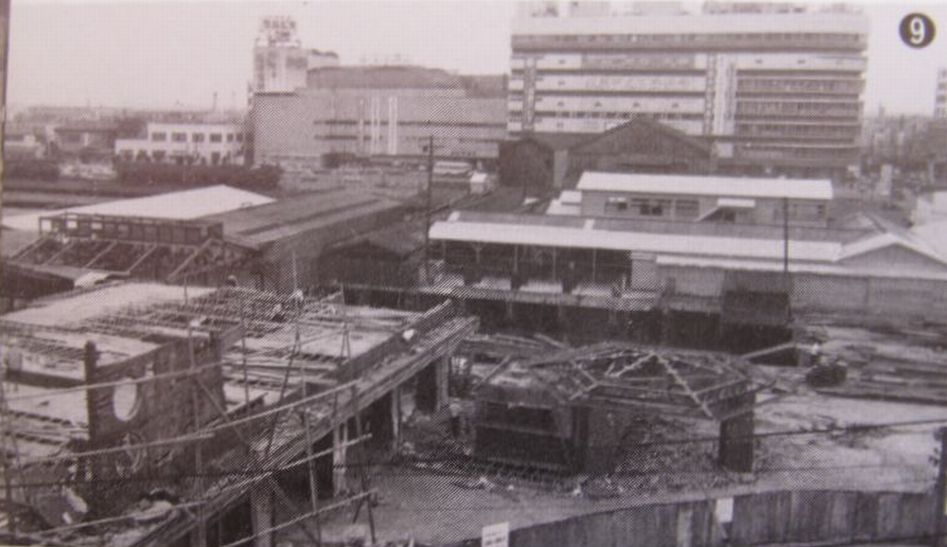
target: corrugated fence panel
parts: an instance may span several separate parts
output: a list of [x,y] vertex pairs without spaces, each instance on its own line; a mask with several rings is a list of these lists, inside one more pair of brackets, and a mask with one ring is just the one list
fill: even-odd
[[[786,543],[844,542],[852,540],[922,542],[931,531],[934,500],[932,494],[837,491],[785,491],[752,494],[735,497],[730,532],[730,544],[747,546]],[[714,515],[716,500],[638,507],[575,517],[555,522],[512,530],[509,544],[516,547],[543,547],[557,545],[576,547],[716,547],[720,542]]]
[[555,545],[577,547],[703,547],[708,545],[714,535],[711,528],[714,502],[710,501],[641,507],[577,517],[547,524],[518,529],[511,532],[510,544],[516,547],[545,547]]
[[734,499],[733,520],[731,527],[731,539],[736,543],[749,545],[756,544],[785,542],[789,532],[789,521],[791,513],[791,492],[774,492],[739,496]]

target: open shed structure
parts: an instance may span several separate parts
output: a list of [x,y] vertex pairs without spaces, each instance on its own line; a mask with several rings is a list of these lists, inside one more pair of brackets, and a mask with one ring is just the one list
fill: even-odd
[[622,443],[635,443],[626,434],[626,424],[638,417],[651,416],[712,420],[720,423],[719,463],[727,469],[750,472],[753,464],[753,411],[755,387],[751,379],[732,358],[718,353],[670,351],[622,344],[603,344],[582,348],[564,350],[499,366],[477,389],[476,439],[475,451],[484,458],[569,471],[607,471],[618,463],[612,456]]

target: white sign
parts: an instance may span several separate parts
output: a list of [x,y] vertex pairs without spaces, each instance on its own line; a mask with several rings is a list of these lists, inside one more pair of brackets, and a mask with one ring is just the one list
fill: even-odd
[[482,532],[482,536],[481,547],[509,547],[509,522],[504,522],[483,527]]

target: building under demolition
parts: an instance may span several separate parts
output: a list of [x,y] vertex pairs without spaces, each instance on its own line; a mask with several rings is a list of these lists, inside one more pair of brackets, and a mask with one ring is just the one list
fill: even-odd
[[202,545],[270,544],[275,533],[294,526],[318,544],[320,515],[352,507],[371,522],[371,488],[359,459],[387,452],[399,442],[401,387],[416,387],[416,405],[431,412],[446,404],[448,359],[462,339],[476,329],[476,320],[458,315],[449,302],[422,313],[345,306],[337,294],[315,299],[232,287],[214,289],[135,283],[115,283],[37,301],[30,307],[0,317],[0,348],[4,365],[2,408],[7,517],[2,527],[5,540],[55,544],[188,545],[195,539]]
[[311,192],[279,201],[224,185],[142,198],[123,200],[69,210],[14,217],[4,223],[33,234],[36,239],[10,256],[2,275],[1,298],[22,301],[111,279],[131,279],[194,285],[215,285],[232,276],[259,289],[291,290],[295,286],[308,287],[334,272],[321,258],[327,248],[359,240],[362,235],[387,227],[403,219],[409,207],[392,200],[344,191]]
[[530,358],[506,361],[489,374],[476,390],[475,451],[479,456],[493,460],[573,472],[608,472],[619,466],[625,448],[641,442],[634,430],[651,427],[649,420],[670,418],[711,420],[719,423],[718,464],[733,471],[750,472],[753,468],[753,409],[757,387],[736,360],[720,354],[660,350],[646,347],[607,343],[583,348],[565,349]]

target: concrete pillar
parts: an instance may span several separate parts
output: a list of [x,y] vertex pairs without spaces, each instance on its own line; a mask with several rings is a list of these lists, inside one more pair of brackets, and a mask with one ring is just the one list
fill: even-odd
[[347,447],[345,444],[348,440],[348,428],[347,423],[340,423],[333,431],[333,493],[336,497],[347,490],[346,478],[347,472]]
[[434,361],[418,373],[416,393],[417,408],[422,411],[432,413],[439,411],[447,405],[449,382],[449,362],[447,357],[443,357]]
[[719,451],[718,458],[722,467],[731,471],[748,473],[753,471],[754,457],[754,414],[751,410],[746,413],[723,420],[720,424]]
[[435,367],[437,387],[437,410],[444,408],[449,404],[450,364],[450,357],[444,356],[435,363]]
[[[253,533],[256,534],[273,527],[274,523],[272,498],[273,493],[267,488],[260,491],[255,490],[250,493],[251,515]],[[273,547],[272,533],[265,533],[255,538],[253,543],[254,547]]]
[[370,443],[375,449],[396,450],[400,447],[401,406],[400,408],[401,387],[399,386],[372,404],[366,412],[366,416],[363,422],[367,424],[372,437]]
[[401,443],[401,425],[402,419],[401,396],[401,386],[396,386],[390,394],[391,402],[390,421],[391,419],[391,449],[396,452],[400,449]]

